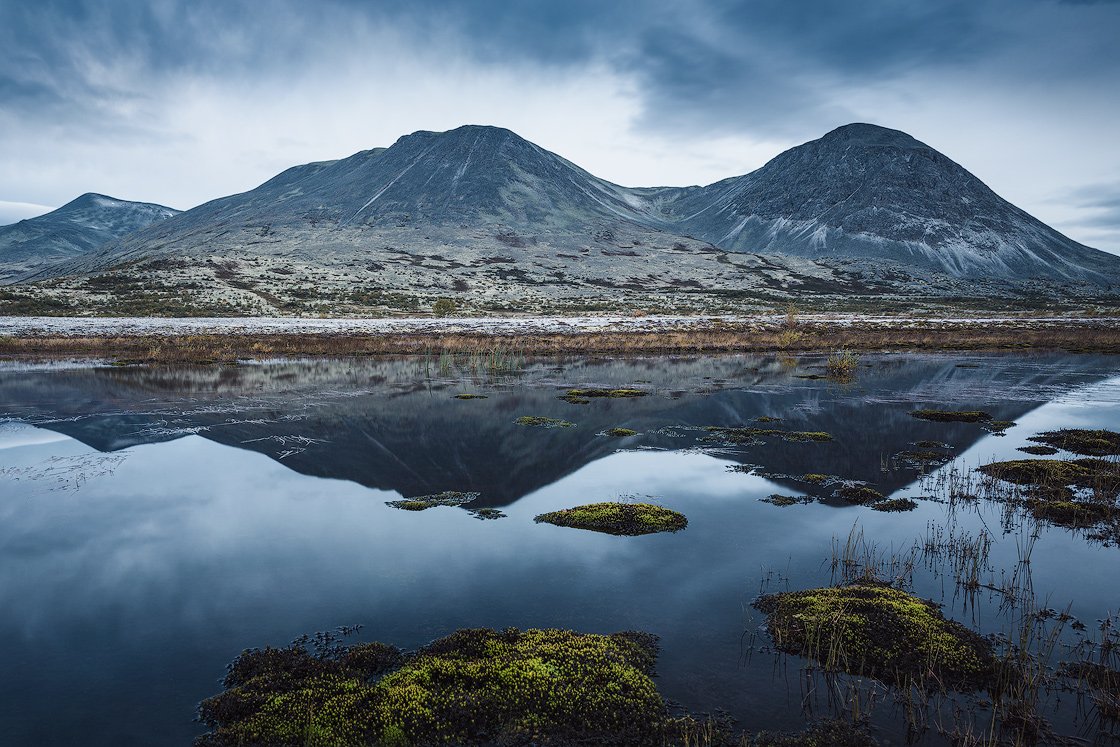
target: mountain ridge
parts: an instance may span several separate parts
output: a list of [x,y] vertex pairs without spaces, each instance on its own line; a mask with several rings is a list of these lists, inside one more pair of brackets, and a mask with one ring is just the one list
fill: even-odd
[[362,151],[345,158],[294,166],[247,192],[218,199],[110,241],[94,251],[28,276],[31,280],[95,274],[129,266],[184,285],[210,280],[206,273],[182,272],[174,279],[166,271],[223,262],[228,276],[238,264],[247,277],[226,277],[251,308],[291,290],[275,276],[286,274],[310,286],[297,291],[351,298],[364,294],[460,297],[472,304],[501,308],[518,297],[584,299],[622,294],[664,300],[705,293],[723,298],[811,293],[843,294],[1025,295],[1063,286],[1087,295],[1120,291],[1120,258],[1080,245],[1005,201],[956,162],[904,132],[855,122],[783,152],[755,171],[704,186],[630,188],[611,183],[503,128],[470,124],[444,132],[418,131],[401,137],[389,147]]

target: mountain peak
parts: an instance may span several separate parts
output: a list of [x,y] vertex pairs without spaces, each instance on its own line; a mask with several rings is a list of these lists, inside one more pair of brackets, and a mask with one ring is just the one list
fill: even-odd
[[912,148],[917,147],[927,148],[929,147],[902,131],[867,123],[852,123],[835,128],[820,138],[818,142],[848,145],[875,146],[888,146]]

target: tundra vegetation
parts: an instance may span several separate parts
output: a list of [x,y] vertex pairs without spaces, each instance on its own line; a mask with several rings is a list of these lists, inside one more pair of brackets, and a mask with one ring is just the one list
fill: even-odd
[[579,506],[538,515],[534,520],[539,523],[549,523],[557,526],[583,529],[615,535],[632,536],[664,532],[675,532],[686,528],[688,522],[684,515],[660,506],[644,503],[619,503],[605,502]]

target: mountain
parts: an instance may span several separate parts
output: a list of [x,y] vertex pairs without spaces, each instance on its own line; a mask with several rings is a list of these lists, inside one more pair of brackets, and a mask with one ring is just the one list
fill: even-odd
[[680,230],[729,250],[787,254],[818,258],[862,258],[885,259],[954,276],[1011,279],[1059,277],[1070,281],[1115,282],[1120,260],[1071,240],[998,196],[977,178],[943,154],[903,132],[868,124],[850,124],[781,154],[756,171],[684,193],[671,205]]
[[6,226],[0,226],[0,283],[13,280],[22,275],[55,263],[83,255],[110,240],[141,229],[180,212],[160,205],[121,200],[99,194],[87,193],[49,213]]
[[[649,308],[716,312],[816,296],[849,305],[853,299],[971,299],[1039,303],[1039,299],[1092,298],[1120,292],[1120,258],[1080,245],[1009,204],[951,159],[900,131],[854,123],[782,154],[750,174],[699,187],[627,188],[605,181],[503,128],[471,125],[440,133],[421,131],[402,137],[389,148],[366,150],[347,158],[293,167],[252,190],[213,201],[112,241],[87,254],[41,270],[26,279],[65,278],[56,285],[59,298],[97,304],[107,290],[121,301],[122,289],[144,294],[144,308],[160,308],[161,296],[213,313],[368,313],[427,309],[435,298],[449,296],[474,309],[517,311]],[[82,279],[98,272],[112,274],[91,287]]]

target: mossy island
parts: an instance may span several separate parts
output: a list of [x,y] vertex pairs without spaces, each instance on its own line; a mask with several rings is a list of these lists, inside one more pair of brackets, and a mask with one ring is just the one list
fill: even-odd
[[223,682],[224,692],[201,703],[198,717],[211,731],[195,740],[196,747],[232,747],[239,745],[374,744],[378,745],[489,744],[663,744],[669,724],[666,705],[651,677],[657,654],[656,637],[641,633],[585,634],[564,630],[466,629],[434,642],[409,655],[381,643],[365,644],[313,654],[301,646],[248,650],[235,659]]
[[[1027,439],[1053,449],[1058,449],[1079,455],[1100,457],[1120,455],[1120,433],[1107,430],[1064,429],[1042,433]],[[1035,449],[1026,453],[1055,453],[1054,451],[1046,452],[1039,451],[1042,447],[1024,447],[1019,450]]]
[[845,485],[837,490],[834,495],[848,503],[858,505],[869,505],[884,500],[885,496],[877,490],[865,485]]
[[531,427],[558,428],[570,428],[576,424],[566,420],[540,416],[522,416],[516,419],[515,423],[519,425]]
[[973,410],[969,411],[961,411],[926,409],[920,409],[910,412],[911,416],[918,419],[934,422],[982,423],[994,420],[992,415],[984,411]]
[[461,400],[470,400],[487,399],[489,396],[475,393],[461,393],[454,396],[454,399]]
[[794,443],[817,442],[828,442],[833,440],[832,434],[821,431],[790,431],[774,428],[742,427],[707,426],[704,430],[711,434],[703,440],[725,443],[732,445],[755,445],[763,443],[766,438],[777,438],[783,441]]
[[646,396],[650,393],[644,390],[633,388],[618,388],[614,389],[596,388],[575,388],[567,390],[564,396],[566,397],[589,398],[633,398]]
[[1037,519],[1059,526],[1078,529],[1101,527],[1098,538],[1113,541],[1120,539],[1120,506],[1116,503],[1120,495],[1120,462],[1096,458],[1083,458],[1074,460],[1040,459],[1026,459],[997,462],[978,467],[977,471],[991,478],[1019,486],[1023,495],[1010,494],[1007,499],[1021,504]]
[[672,715],[653,679],[659,649],[656,635],[633,631],[602,635],[554,629],[463,629],[408,654],[383,642],[309,649],[305,639],[287,647],[246,650],[229,666],[220,693],[200,703],[198,720],[211,730],[195,740],[195,747],[358,745],[405,747],[409,745],[627,745],[659,747],[670,744],[748,744],[758,747],[863,747],[876,744],[864,724],[838,720],[816,721],[799,733],[734,734],[730,725],[691,715]]
[[768,616],[766,626],[776,648],[784,652],[809,658],[827,670],[871,677],[899,687],[944,687],[964,691],[982,690],[994,682],[996,663],[990,642],[961,624],[945,618],[937,605],[881,582],[865,579],[848,585],[766,595],[755,601],[754,606]]
[[622,536],[636,536],[664,532],[675,532],[686,528],[688,522],[684,515],[657,505],[642,503],[621,503],[605,502],[580,506],[542,514],[535,517],[534,522],[588,530]]
[[386,505],[399,509],[409,511],[421,511],[440,506],[462,506],[480,498],[480,493],[475,492],[445,491],[441,493],[387,502]]
[[638,435],[637,431],[632,429],[619,427],[611,428],[605,431],[606,435],[619,438]]

